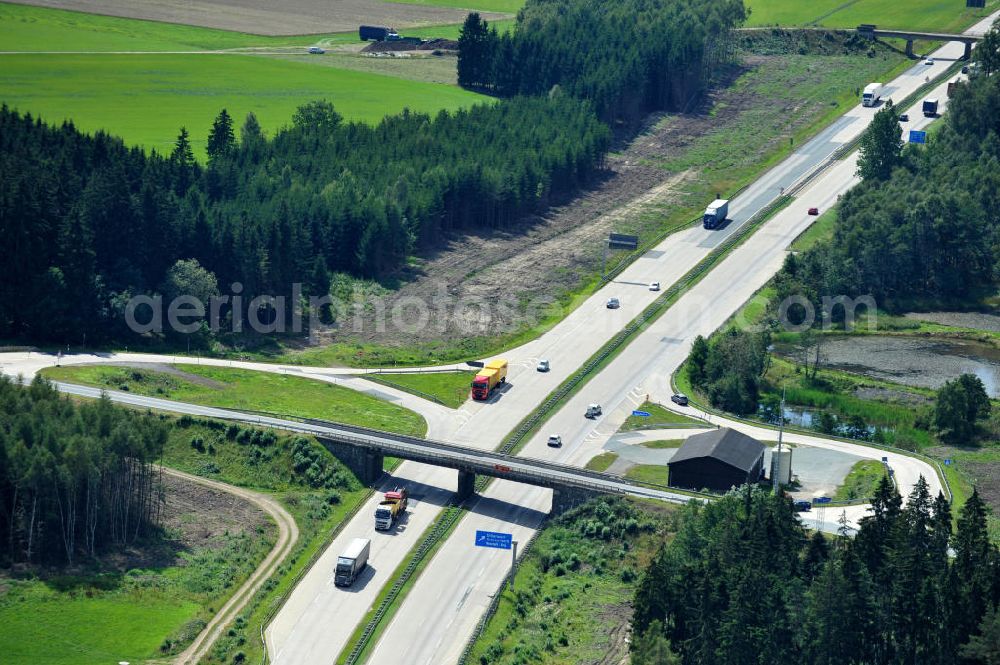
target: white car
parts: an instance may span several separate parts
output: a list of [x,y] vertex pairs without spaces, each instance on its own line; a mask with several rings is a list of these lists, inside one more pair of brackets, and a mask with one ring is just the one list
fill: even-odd
[[550,364],[549,360],[542,359],[538,363],[537,368],[536,368],[538,372],[546,372],[550,371]]
[[657,281],[655,281],[650,283],[649,288],[650,291],[660,291],[660,283]]
[[606,307],[609,309],[616,309],[620,307],[620,300],[616,297],[611,297],[607,302]]
[[562,443],[561,436],[554,434],[548,437],[547,444],[550,447],[561,447]]
[[310,54],[324,54],[325,50],[322,48],[318,46],[311,46],[308,50],[309,55]]
[[927,58],[926,58],[923,64],[926,65],[934,65],[935,63],[934,59],[929,57]]

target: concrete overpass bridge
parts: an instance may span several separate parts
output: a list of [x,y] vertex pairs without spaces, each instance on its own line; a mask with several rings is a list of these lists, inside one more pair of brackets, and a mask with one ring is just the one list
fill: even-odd
[[463,500],[473,495],[476,476],[482,475],[553,489],[552,511],[558,513],[597,495],[607,494],[628,495],[684,504],[692,499],[691,495],[650,488],[620,477],[539,459],[514,456],[436,441],[318,420],[295,420],[204,406],[60,382],[54,383],[61,392],[93,398],[106,394],[112,401],[141,408],[236,422],[261,427],[268,427],[315,436],[366,484],[373,484],[383,473],[384,456],[390,456],[453,469],[458,471],[458,499]]
[[954,41],[964,43],[965,49],[962,60],[968,60],[971,55],[972,44],[982,40],[982,35],[937,33],[879,29],[873,24],[862,24],[857,27],[857,31],[860,36],[873,40],[877,38],[898,38],[906,40],[906,56],[914,57],[913,44],[914,40],[935,41]]

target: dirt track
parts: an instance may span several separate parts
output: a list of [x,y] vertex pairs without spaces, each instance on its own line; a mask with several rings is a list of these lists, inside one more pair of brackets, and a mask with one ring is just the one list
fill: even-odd
[[202,659],[228,624],[235,618],[254,594],[284,560],[298,539],[299,531],[293,517],[273,498],[264,494],[214,481],[164,467],[163,473],[237,496],[254,504],[272,517],[278,526],[278,538],[271,551],[247,580],[231,597],[208,623],[204,630],[197,636],[192,644],[174,660],[176,665],[194,665]]
[[[277,2],[270,0],[9,0],[16,3],[105,15],[191,25],[265,35],[296,35],[354,31],[362,24],[390,25],[398,29],[409,27],[461,23],[468,12],[461,10],[419,5],[382,2],[378,0],[284,0]],[[483,17],[493,20],[506,15],[482,12]]]

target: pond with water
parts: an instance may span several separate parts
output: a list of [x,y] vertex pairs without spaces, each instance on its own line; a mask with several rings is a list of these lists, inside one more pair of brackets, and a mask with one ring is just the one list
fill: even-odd
[[[832,338],[824,341],[821,350],[821,363],[823,367],[837,369],[910,386],[937,389],[947,381],[966,373],[973,374],[981,379],[990,397],[1000,398],[1000,349],[979,342],[950,339],[897,336],[860,335]],[[776,353],[800,363],[803,354],[799,348],[789,344],[775,345]]]

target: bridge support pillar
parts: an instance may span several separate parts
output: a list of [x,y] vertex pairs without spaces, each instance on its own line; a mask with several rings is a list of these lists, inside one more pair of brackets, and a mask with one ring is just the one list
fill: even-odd
[[584,503],[590,499],[600,495],[594,492],[580,489],[560,488],[553,489],[551,515],[557,516],[575,507]]
[[361,483],[365,485],[373,485],[383,474],[384,456],[380,452],[370,449],[329,440],[322,439],[323,445],[340,461],[351,471],[355,474]]
[[972,42],[966,42],[964,45],[964,53],[962,57],[963,60],[969,60],[971,56],[972,46]]
[[906,43],[906,47],[905,52],[906,56],[912,58],[914,57],[913,46],[913,39],[908,39]]
[[475,494],[475,482],[476,478],[475,473],[458,470],[458,476],[457,501],[461,502],[471,497]]

